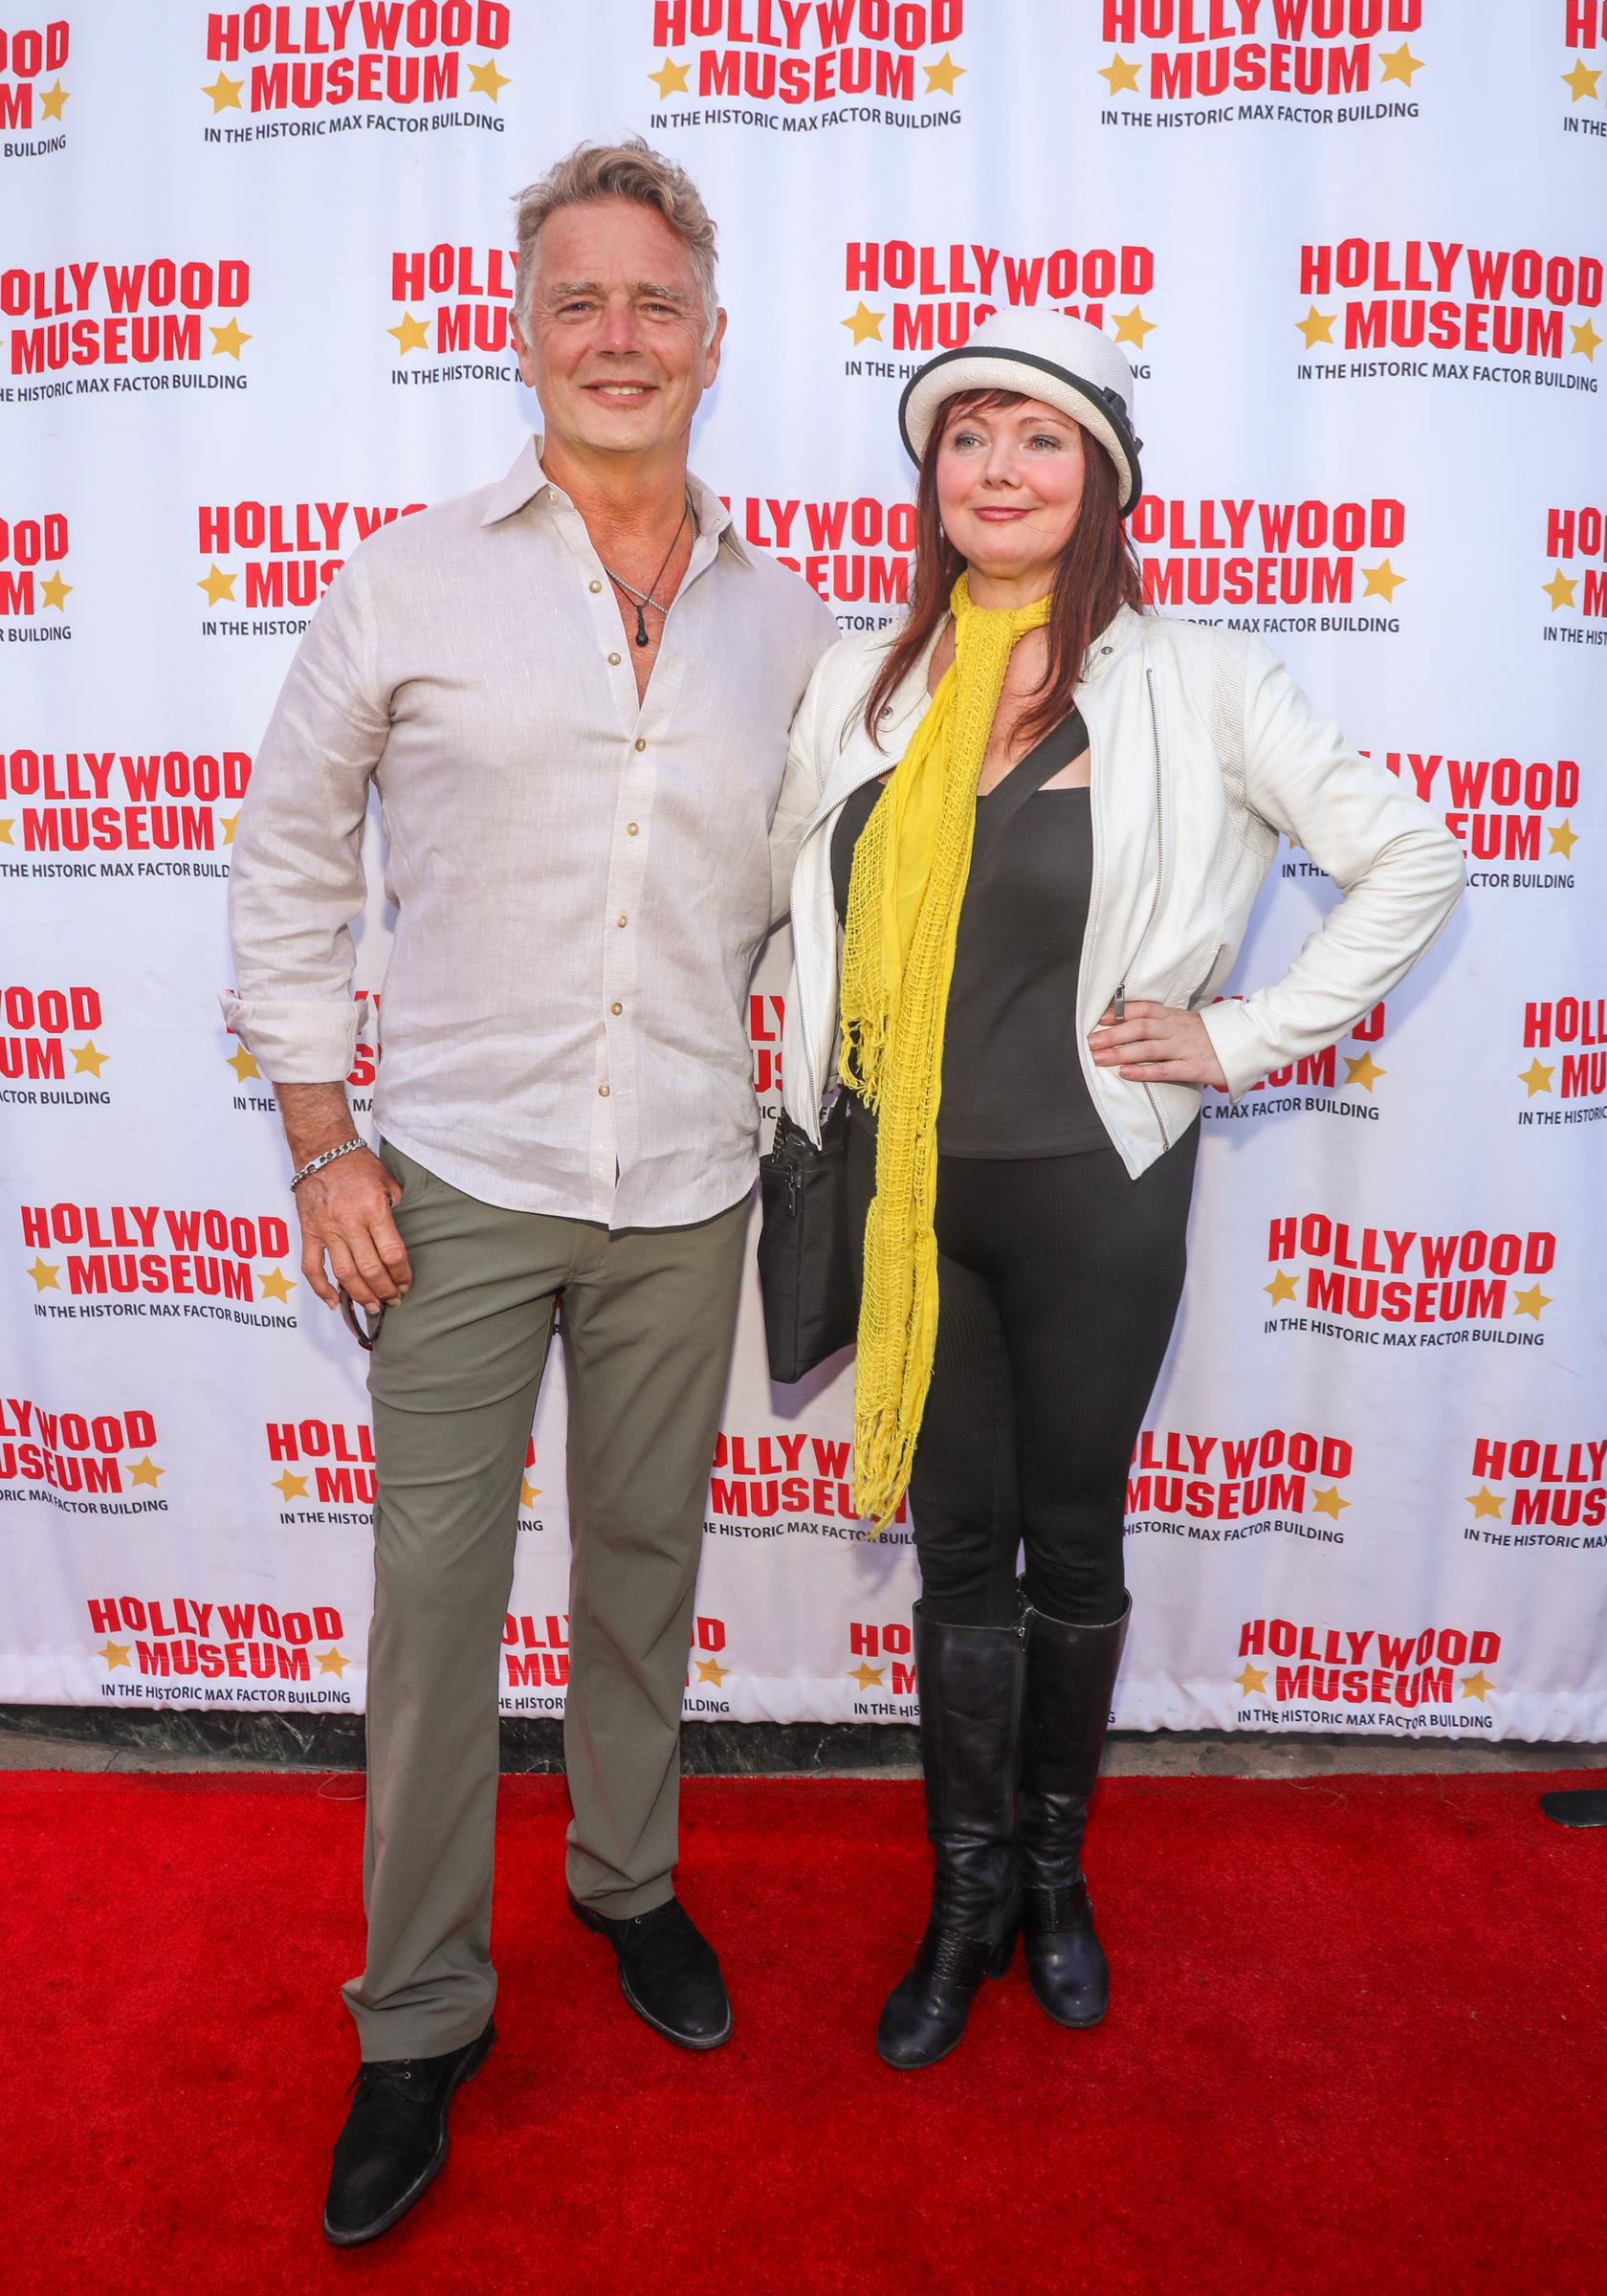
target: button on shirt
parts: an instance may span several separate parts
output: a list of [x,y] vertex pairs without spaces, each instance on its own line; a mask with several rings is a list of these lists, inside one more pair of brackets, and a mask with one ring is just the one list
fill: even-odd
[[330,1082],[351,1069],[357,1029],[350,921],[364,906],[362,832],[371,780],[382,799],[396,930],[385,987],[376,1114],[382,1135],[451,1185],[488,1203],[629,1227],[686,1224],[720,1212],[752,1185],[757,1124],[746,1018],[748,978],[771,916],[770,828],[782,776],[789,722],[816,661],[837,636],[833,616],[799,578],[743,548],[718,497],[690,479],[699,532],[644,697],[638,698],[615,599],[579,513],[543,474],[533,440],[500,484],[395,521],[366,541],[338,576],[299,646],[255,764],[234,843],[230,904],[238,992],[223,1001],[230,1023],[275,1083]]

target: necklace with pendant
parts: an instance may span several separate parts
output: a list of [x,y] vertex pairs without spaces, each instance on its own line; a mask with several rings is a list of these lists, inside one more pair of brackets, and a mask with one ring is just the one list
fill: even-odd
[[688,520],[693,515],[693,505],[689,490],[685,496],[682,515],[661,564],[646,590],[640,589],[621,577],[603,562],[605,571],[615,585],[635,607],[637,621],[634,642],[638,648],[646,649],[650,642],[646,621],[646,607],[649,605],[667,618],[669,607],[653,595],[673,555]]

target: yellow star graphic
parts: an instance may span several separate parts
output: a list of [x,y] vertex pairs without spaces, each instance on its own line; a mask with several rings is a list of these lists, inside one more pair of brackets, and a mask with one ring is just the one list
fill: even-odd
[[237,811],[233,816],[217,816],[224,832],[224,843],[226,847],[231,846],[234,841],[236,827],[241,814]]
[[159,1479],[166,1469],[157,1466],[148,1454],[141,1460],[130,1464],[129,1482],[134,1487],[145,1486],[155,1490],[158,1486]]
[[385,331],[398,341],[400,355],[405,355],[413,348],[427,348],[429,331],[427,321],[414,319],[410,313],[405,312],[402,321],[396,326]]
[[1353,1503],[1343,1497],[1336,1484],[1326,1490],[1314,1490],[1312,1496],[1312,1510],[1327,1514],[1337,1523],[1343,1511],[1351,1507]]
[[242,346],[253,339],[252,335],[242,330],[237,320],[231,317],[226,326],[209,326],[214,339],[213,356],[226,354],[238,361]]
[[209,576],[199,580],[196,586],[202,587],[209,604],[214,606],[221,601],[234,602],[234,574],[221,571],[214,563],[209,566]]
[[305,1496],[307,1491],[307,1478],[294,1474],[287,1466],[280,1477],[272,1481],[271,1486],[279,1491],[284,1502],[288,1504],[291,1499]]
[[231,1055],[226,1064],[231,1068],[241,1083],[253,1078],[260,1079],[260,1070],[254,1057],[247,1048],[242,1045]]
[[1589,318],[1580,324],[1571,324],[1573,353],[1585,355],[1593,364],[1596,350],[1604,339],[1595,328]]
[[1359,1058],[1343,1056],[1347,1070],[1347,1084],[1359,1084],[1371,1094],[1378,1078],[1388,1073],[1373,1060],[1370,1050],[1365,1050]]
[[1552,1303],[1552,1296],[1544,1293],[1537,1281],[1529,1291],[1514,1292],[1514,1314],[1529,1316],[1537,1321],[1546,1307]]
[[1363,568],[1365,582],[1363,596],[1380,595],[1393,604],[1394,591],[1408,578],[1396,574],[1387,557],[1376,568]]
[[241,108],[240,93],[245,81],[229,79],[220,70],[218,77],[210,86],[204,87],[201,92],[211,99],[214,116],[227,108]]
[[882,341],[881,328],[885,313],[870,311],[861,298],[855,312],[840,322],[850,331],[852,342],[856,346],[870,340]]
[[61,121],[63,117],[63,106],[69,99],[69,93],[63,89],[58,77],[51,90],[41,91],[40,98],[41,119]]
[[1140,306],[1136,304],[1129,313],[1115,315],[1114,340],[1119,342],[1131,342],[1142,351],[1148,332],[1154,331],[1155,325],[1143,317]]
[[1492,1493],[1486,1485],[1482,1484],[1477,1493],[1467,1495],[1467,1501],[1473,1509],[1475,1519],[1492,1518],[1501,1520],[1504,1496]]
[[648,74],[649,78],[657,85],[661,99],[667,99],[671,93],[690,93],[688,78],[689,67],[676,61],[666,55],[659,71]]
[[470,66],[471,92],[485,94],[495,102],[498,101],[500,88],[510,83],[508,77],[498,74],[494,59],[488,58],[484,63]]
[[1263,1288],[1274,1305],[1297,1298],[1298,1287],[1295,1278],[1280,1269],[1271,1283]]
[[1576,578],[1566,577],[1557,567],[1551,582],[1540,586],[1551,599],[1552,612],[1565,606],[1573,607],[1575,604]]
[[939,92],[953,96],[958,78],[967,69],[955,63],[950,53],[947,50],[936,64],[924,66],[926,77],[926,92]]
[[1536,1054],[1528,1070],[1519,1072],[1519,1080],[1524,1081],[1528,1089],[1527,1097],[1531,1098],[1540,1093],[1552,1091],[1554,1067],[1542,1064]]
[[40,584],[40,594],[45,604],[64,612],[66,598],[76,586],[66,583],[59,570]]
[[1256,1668],[1247,1662],[1240,1675],[1233,1678],[1244,1693],[1266,1694],[1266,1672]]
[[1397,80],[1411,88],[1414,73],[1422,67],[1422,60],[1413,56],[1405,41],[1395,52],[1380,52],[1380,58],[1383,68],[1380,78],[1380,85]]
[[59,1264],[47,1264],[36,1254],[35,1262],[27,1271],[35,1283],[36,1292],[48,1288],[60,1289],[57,1279]]
[[1566,858],[1571,856],[1574,846],[1579,841],[1577,833],[1573,831],[1570,821],[1566,819],[1550,828],[1550,850],[1560,853]]
[[1309,349],[1318,342],[1333,343],[1332,328],[1337,315],[1321,313],[1312,302],[1305,319],[1295,322]]
[[722,1668],[715,1658],[696,1661],[698,1681],[711,1683],[718,1689],[730,1669]]
[[533,1509],[537,1500],[540,1494],[539,1487],[534,1487],[527,1477],[521,1479],[519,1505],[526,1510]]
[[855,1680],[863,1692],[873,1687],[882,1688],[884,1669],[871,1667],[863,1660],[858,1669],[849,1670],[849,1679]]
[[326,1651],[316,1654],[320,1673],[341,1677],[350,1661],[335,1645]]
[[109,1638],[96,1654],[101,1657],[110,1669],[130,1665],[129,1645],[118,1645]]
[[1112,96],[1125,90],[1137,93],[1139,89],[1139,66],[1136,61],[1127,62],[1117,51],[1108,66],[1099,68],[1100,77],[1106,77]]
[[1481,1669],[1473,1675],[1463,1678],[1463,1698],[1476,1698],[1483,1705],[1488,1691],[1496,1686]]
[[0,844],[13,845],[12,831],[15,817],[0,817]]
[[295,1280],[287,1278],[280,1268],[275,1268],[258,1276],[261,1296],[274,1299],[281,1303],[287,1302],[290,1292],[295,1288]]
[[1575,58],[1572,72],[1561,76],[1564,81],[1571,89],[1571,102],[1576,102],[1583,98],[1598,99],[1598,83],[1601,68],[1586,68],[1581,58]]
[[72,1048],[75,1065],[73,1073],[89,1072],[99,1078],[101,1068],[110,1056],[99,1050],[91,1038],[78,1048]]

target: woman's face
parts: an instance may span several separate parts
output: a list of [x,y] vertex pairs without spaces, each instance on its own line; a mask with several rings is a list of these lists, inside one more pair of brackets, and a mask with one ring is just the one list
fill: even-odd
[[1073,420],[1040,400],[1024,400],[1014,406],[951,413],[945,418],[935,473],[939,511],[945,533],[972,568],[1013,588],[1040,582],[1032,595],[1043,595],[1076,524],[1082,498],[1085,470],[1083,432]]

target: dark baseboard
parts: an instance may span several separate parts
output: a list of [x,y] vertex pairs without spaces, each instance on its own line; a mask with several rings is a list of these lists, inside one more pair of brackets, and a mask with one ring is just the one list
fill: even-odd
[[[194,1755],[211,1762],[233,1759],[243,1766],[326,1770],[363,1768],[363,1718],[355,1715],[297,1715],[228,1711],[88,1709],[55,1706],[0,1706],[0,1769],[4,1769],[4,1737],[9,1734],[165,1757]],[[682,1733],[682,1770],[688,1776],[875,1773],[918,1762],[914,1726],[878,1725],[755,1724],[691,1722]],[[560,1771],[562,1767],[561,1724],[556,1719],[504,1718],[501,1725],[502,1768],[505,1773]]]

